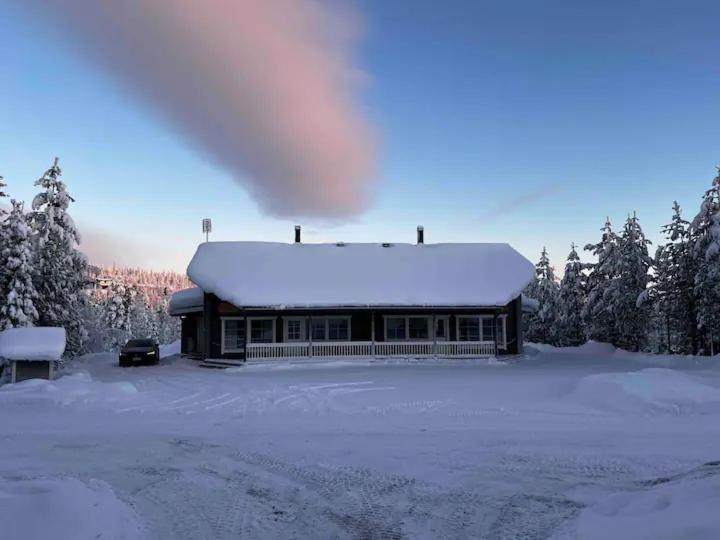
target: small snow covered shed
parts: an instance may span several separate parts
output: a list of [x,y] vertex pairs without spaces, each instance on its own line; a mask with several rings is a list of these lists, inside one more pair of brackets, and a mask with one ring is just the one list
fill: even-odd
[[171,314],[182,316],[182,352],[206,359],[225,361],[274,358],[354,356],[471,357],[520,352],[522,347],[521,324],[522,311],[521,292],[534,277],[534,265],[507,244],[475,243],[425,244],[422,228],[418,228],[418,243],[355,243],[303,244],[297,229],[295,243],[259,242],[206,242],[199,246],[188,268],[188,276],[198,287],[176,292],[171,301]]
[[10,362],[12,383],[34,378],[45,379],[53,379],[54,363],[62,358],[67,340],[64,328],[50,327],[31,327],[29,328],[12,328],[0,332],[0,359]]

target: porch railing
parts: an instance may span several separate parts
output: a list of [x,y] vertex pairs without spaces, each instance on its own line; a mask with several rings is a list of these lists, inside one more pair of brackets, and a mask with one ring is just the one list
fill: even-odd
[[340,342],[329,342],[269,343],[255,343],[247,345],[247,359],[259,359],[329,357],[357,357],[361,358],[380,357],[395,357],[418,358],[428,357],[459,358],[490,357],[495,355],[495,342],[441,341],[435,343],[428,341],[396,341],[382,342],[354,341],[344,341]]

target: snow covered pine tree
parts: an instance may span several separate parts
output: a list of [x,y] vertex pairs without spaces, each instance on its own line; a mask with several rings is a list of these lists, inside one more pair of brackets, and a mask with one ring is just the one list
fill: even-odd
[[601,230],[603,234],[600,242],[596,244],[587,244],[584,249],[591,252],[597,258],[597,262],[585,264],[584,268],[589,272],[587,278],[587,297],[582,313],[587,335],[592,340],[611,343],[615,342],[615,328],[613,315],[606,294],[614,274],[614,266],[615,254],[618,244],[618,238],[612,229],[609,217]]
[[717,176],[713,180],[711,188],[704,194],[700,210],[690,226],[690,241],[692,245],[692,256],[697,267],[697,271],[694,281],[694,287],[697,305],[698,327],[702,341],[705,345],[704,352],[708,354],[717,354],[719,350],[720,336],[720,165]]
[[649,310],[640,300],[646,293],[650,277],[649,272],[654,262],[648,253],[648,245],[652,243],[646,239],[634,212],[626,221],[623,231],[619,239],[618,248],[615,252],[616,257],[611,260],[614,278],[610,282],[607,292],[610,310],[614,317],[616,346],[633,351],[638,351],[644,348],[647,342]]
[[556,320],[555,314],[558,286],[554,270],[551,266],[546,249],[543,248],[540,260],[536,265],[536,279],[524,291],[525,295],[538,301],[538,311],[525,318],[525,339],[530,342],[545,343],[555,343],[557,335]]
[[6,277],[3,301],[0,305],[0,329],[33,326],[38,318],[38,313],[34,303],[39,299],[32,280],[33,270],[33,246],[25,216],[22,203],[12,200],[12,210],[7,220],[3,225],[5,242],[2,252]]
[[557,344],[561,346],[577,346],[583,344],[586,340],[582,315],[582,311],[586,296],[584,268],[577,253],[575,244],[571,244],[571,251],[568,256],[563,277],[561,281],[557,297],[557,325],[558,331]]
[[83,325],[82,307],[85,300],[84,289],[87,284],[87,262],[85,256],[75,248],[80,243],[80,236],[71,217],[67,212],[69,205],[73,200],[67,192],[65,185],[60,179],[62,173],[56,158],[52,166],[34,183],[43,190],[33,198],[31,226],[35,233],[37,257],[35,279],[35,287],[38,293],[38,302],[39,324],[46,326],[63,326],[67,333],[67,342],[66,353],[71,356],[80,352],[86,335]]
[[668,240],[666,244],[659,246],[656,252],[654,265],[655,273],[652,285],[647,294],[641,301],[648,300],[654,308],[653,325],[657,334],[656,339],[657,343],[653,350],[664,352],[686,354],[697,354],[697,320],[695,304],[694,282],[696,271],[696,266],[692,254],[689,239],[689,222],[683,219],[679,205],[676,200],[673,205],[673,216],[671,222],[663,227],[663,232]]
[[104,318],[108,336],[105,341],[110,350],[115,351],[119,350],[132,336],[132,311],[134,300],[134,290],[130,287],[126,287],[122,282],[113,282],[104,305]]

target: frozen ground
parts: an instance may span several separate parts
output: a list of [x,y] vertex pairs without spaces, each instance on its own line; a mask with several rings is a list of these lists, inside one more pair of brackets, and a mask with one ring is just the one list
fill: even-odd
[[87,356],[70,367],[72,373],[52,382],[29,381],[0,388],[0,536],[4,539],[56,538],[91,539],[313,538],[662,539],[716,539],[720,532],[720,360],[642,356],[616,352],[599,344],[573,350],[538,348],[508,364],[478,361],[387,363],[378,362],[253,366],[222,371],[203,369],[176,357],[165,358],[159,366],[119,369],[110,355]]

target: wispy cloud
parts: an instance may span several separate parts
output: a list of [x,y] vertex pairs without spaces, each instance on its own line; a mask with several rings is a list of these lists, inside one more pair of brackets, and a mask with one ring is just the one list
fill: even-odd
[[531,206],[560,192],[563,184],[558,182],[556,183],[545,183],[536,188],[528,190],[521,191],[514,195],[505,199],[500,200],[495,204],[481,214],[481,217],[500,217],[517,213],[526,210],[528,206]]
[[362,212],[369,202],[375,170],[374,138],[357,99],[358,87],[364,78],[353,63],[352,50],[359,33],[359,19],[345,2],[326,2],[315,0],[112,0],[23,0],[22,4],[35,7],[32,13],[45,13],[81,45],[81,50],[110,71],[123,85],[165,117],[180,134],[229,171],[244,185],[265,210],[273,215],[342,218]]

